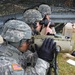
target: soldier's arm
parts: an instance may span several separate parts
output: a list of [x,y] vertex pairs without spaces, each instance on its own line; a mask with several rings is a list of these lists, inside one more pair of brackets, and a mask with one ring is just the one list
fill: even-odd
[[35,67],[30,67],[26,68],[26,71],[27,75],[46,75],[46,72],[49,67],[49,63],[39,58],[38,57]]
[[[42,46],[39,48],[36,44],[35,46],[37,50],[37,54],[38,54],[38,59],[37,58],[36,65],[34,67],[33,66],[32,67],[28,67],[26,68],[26,71],[28,75],[46,75],[47,69],[49,68],[49,62],[53,60],[53,50],[55,50],[56,47],[56,44],[53,39],[48,38],[44,40],[44,42],[43,43]],[[54,49],[53,49],[54,48]]]

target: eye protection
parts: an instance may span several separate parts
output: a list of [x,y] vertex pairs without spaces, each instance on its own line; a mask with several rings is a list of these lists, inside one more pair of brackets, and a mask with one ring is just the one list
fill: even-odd
[[21,45],[25,42],[29,44],[33,44],[34,42],[34,38],[30,38],[32,39],[23,39],[20,41],[20,45]]

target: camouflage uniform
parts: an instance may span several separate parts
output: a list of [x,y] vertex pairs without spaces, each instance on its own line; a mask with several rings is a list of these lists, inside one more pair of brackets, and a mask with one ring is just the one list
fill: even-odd
[[42,21],[42,16],[40,12],[38,10],[34,9],[30,9],[25,12],[24,13],[24,22],[26,22],[29,26],[30,24],[30,28],[31,27],[33,31],[33,35],[36,35],[41,34],[37,31],[36,30],[36,24],[37,20],[39,22],[41,19]]
[[[21,66],[17,63],[15,59],[9,58],[11,57],[0,56],[0,75],[27,75],[23,72],[25,72]],[[19,67],[17,68],[15,70],[15,67]]]
[[[50,17],[51,13],[51,7],[45,4],[41,4],[43,5],[40,5],[38,9],[42,15],[43,19],[45,16],[45,15],[49,15]],[[45,34],[45,28],[43,28],[41,32],[42,35]],[[52,31],[55,35],[56,33],[56,32],[54,27],[52,27]],[[50,22],[54,25],[51,20],[50,18]]]
[[[25,23],[21,21],[15,20],[12,20],[8,21],[6,24],[5,22],[4,28],[2,34],[3,39],[4,39],[7,41],[3,43],[0,47],[0,65],[1,63],[0,70],[0,74],[3,75],[44,75],[46,74],[46,70],[49,66],[49,63],[43,60],[44,59],[37,58],[36,65],[29,67],[25,66],[27,62],[28,62],[32,61],[31,62],[34,60],[31,60],[34,55],[35,57],[36,53],[35,54],[31,54],[30,52],[30,55],[28,54],[29,52],[26,52],[26,55],[25,53],[21,53],[17,48],[10,44],[7,43],[10,42],[15,42],[15,43],[21,40],[22,39],[31,39],[31,35],[32,31],[31,33],[31,28]],[[23,68],[20,66],[24,66]]]

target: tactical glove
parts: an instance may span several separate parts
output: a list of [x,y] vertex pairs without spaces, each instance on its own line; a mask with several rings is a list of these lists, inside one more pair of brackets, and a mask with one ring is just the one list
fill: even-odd
[[54,51],[56,48],[56,44],[53,39],[47,38],[46,38],[43,43],[41,47],[39,49],[37,45],[35,45],[37,51],[38,57],[48,62],[52,61],[52,60],[54,56]]

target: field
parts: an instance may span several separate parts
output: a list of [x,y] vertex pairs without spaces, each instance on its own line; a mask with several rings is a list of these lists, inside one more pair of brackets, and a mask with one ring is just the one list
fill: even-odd
[[[65,55],[63,53],[59,53],[58,56],[57,60],[58,60],[59,73],[59,75],[75,75],[75,66],[71,65],[66,62],[69,58],[64,58],[63,56]],[[75,41],[75,34],[74,32],[73,37],[74,43]],[[74,50],[75,48],[75,42],[74,44]],[[75,60],[74,58],[73,60]]]

